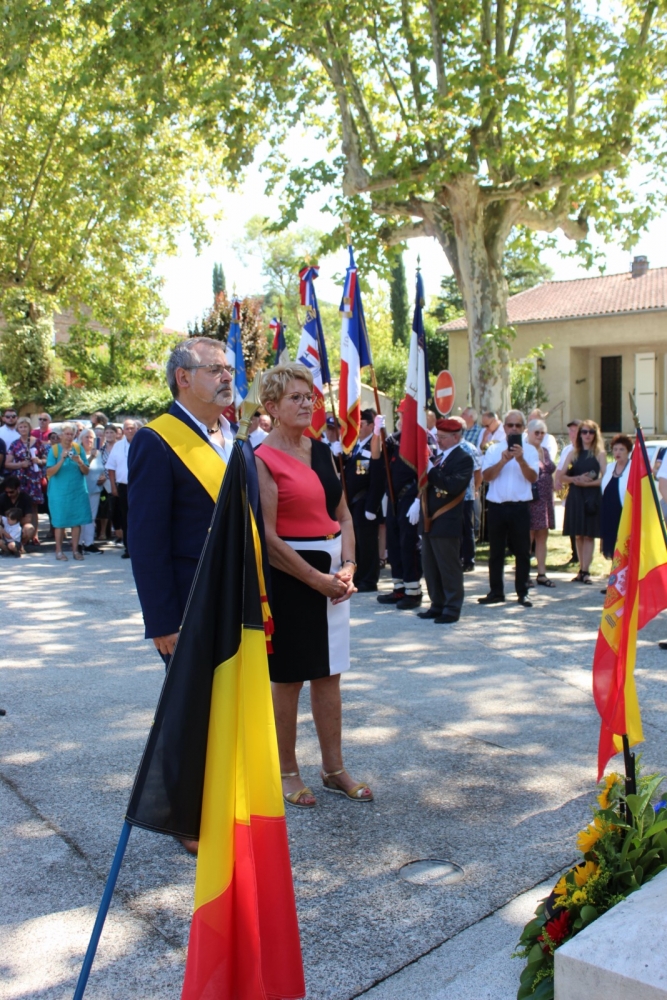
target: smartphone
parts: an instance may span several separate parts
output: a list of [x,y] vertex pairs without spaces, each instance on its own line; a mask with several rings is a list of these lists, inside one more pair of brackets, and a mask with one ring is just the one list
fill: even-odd
[[511,448],[516,445],[523,447],[522,434],[508,434],[507,437],[507,449]]

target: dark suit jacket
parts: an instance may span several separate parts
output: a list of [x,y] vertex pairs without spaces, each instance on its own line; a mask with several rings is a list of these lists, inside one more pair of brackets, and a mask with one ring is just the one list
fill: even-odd
[[[180,626],[187,600],[214,511],[214,501],[195,476],[183,463],[160,435],[146,427],[137,432],[129,452],[128,505],[128,538],[135,581],[145,623],[145,636],[151,638],[176,633]],[[252,450],[246,441],[244,448],[247,466],[247,484],[249,501],[260,523],[258,486]],[[211,447],[204,435],[181,407],[174,403],[168,412],[186,424]]]
[[[472,456],[459,447],[455,447],[443,462],[428,473],[427,501],[429,513],[432,517],[435,512],[465,492],[472,477],[474,464]],[[429,533],[431,537],[456,537],[461,536],[463,511],[463,501],[433,521]]]

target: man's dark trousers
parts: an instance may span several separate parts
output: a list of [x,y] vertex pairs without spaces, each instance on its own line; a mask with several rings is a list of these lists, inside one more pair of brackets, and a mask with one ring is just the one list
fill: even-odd
[[407,513],[417,494],[415,489],[396,501],[396,515],[392,510],[391,499],[389,502],[386,521],[386,531],[388,558],[391,568],[393,580],[401,580],[405,583],[419,583],[422,575],[418,525],[411,525],[408,519]]
[[462,535],[460,545],[460,557],[464,566],[474,565],[475,559],[474,509],[475,500],[463,500],[463,510]]
[[367,589],[373,589],[377,587],[380,572],[378,536],[378,522],[377,517],[373,520],[367,519],[365,515],[364,502],[365,493],[352,501],[351,510],[355,535],[357,568],[354,577],[355,586],[361,586]]
[[425,532],[422,537],[422,561],[430,602],[431,609],[458,618],[461,612],[464,596],[463,571],[459,554],[461,540],[457,537],[433,537]]
[[128,544],[128,536],[127,532],[128,518],[128,485],[124,483],[116,483],[118,494],[118,504],[125,551],[129,553]]
[[508,546],[514,554],[516,563],[515,574],[515,582],[516,592],[519,597],[527,597],[530,568],[530,522],[529,505],[528,501],[497,503],[487,501],[487,515],[489,546],[489,568],[490,594],[496,597],[504,597],[504,566],[506,550]]

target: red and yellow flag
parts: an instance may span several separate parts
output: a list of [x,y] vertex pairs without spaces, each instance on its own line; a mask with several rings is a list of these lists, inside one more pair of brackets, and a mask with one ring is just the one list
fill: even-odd
[[171,659],[151,731],[125,816],[130,824],[199,841],[194,907],[182,997],[186,1000],[296,1000],[306,995],[286,828],[267,656],[267,639],[272,625],[263,583],[261,543],[249,501],[244,454],[237,443],[227,467],[209,533],[192,588],[175,651]]
[[611,757],[622,749],[622,736],[626,735],[631,746],[644,739],[634,677],[637,637],[637,632],[667,606],[667,550],[642,434],[638,429],[606,596],[593,662],[593,689],[595,704],[602,719],[598,755],[598,782]]

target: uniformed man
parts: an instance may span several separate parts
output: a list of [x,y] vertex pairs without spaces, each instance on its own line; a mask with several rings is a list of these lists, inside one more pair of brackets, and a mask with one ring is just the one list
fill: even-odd
[[[394,500],[388,502],[386,526],[388,558],[393,576],[393,589],[391,593],[378,595],[377,602],[394,605],[398,610],[410,610],[418,608],[422,602],[421,579],[422,568],[418,527],[418,517],[411,518],[410,510],[418,494],[417,473],[399,456],[400,440],[400,423],[401,403],[396,432],[386,438],[386,443]],[[380,437],[374,435],[372,441],[371,481],[366,509],[375,509],[388,489],[385,462],[381,452]]]
[[361,410],[358,441],[352,452],[344,459],[344,470],[347,500],[352,516],[355,534],[357,566],[354,577],[354,583],[359,592],[377,592],[380,569],[378,535],[378,516],[382,502],[375,499],[375,506],[368,506],[370,482],[371,444],[373,435],[376,410],[370,409]]
[[437,624],[449,624],[458,621],[464,600],[463,570],[460,553],[463,519],[463,501],[473,473],[474,457],[460,446],[465,425],[461,418],[438,419],[436,426],[438,452],[429,464],[428,484],[422,503],[422,560],[430,603],[430,608],[418,614],[420,618],[433,620]]

